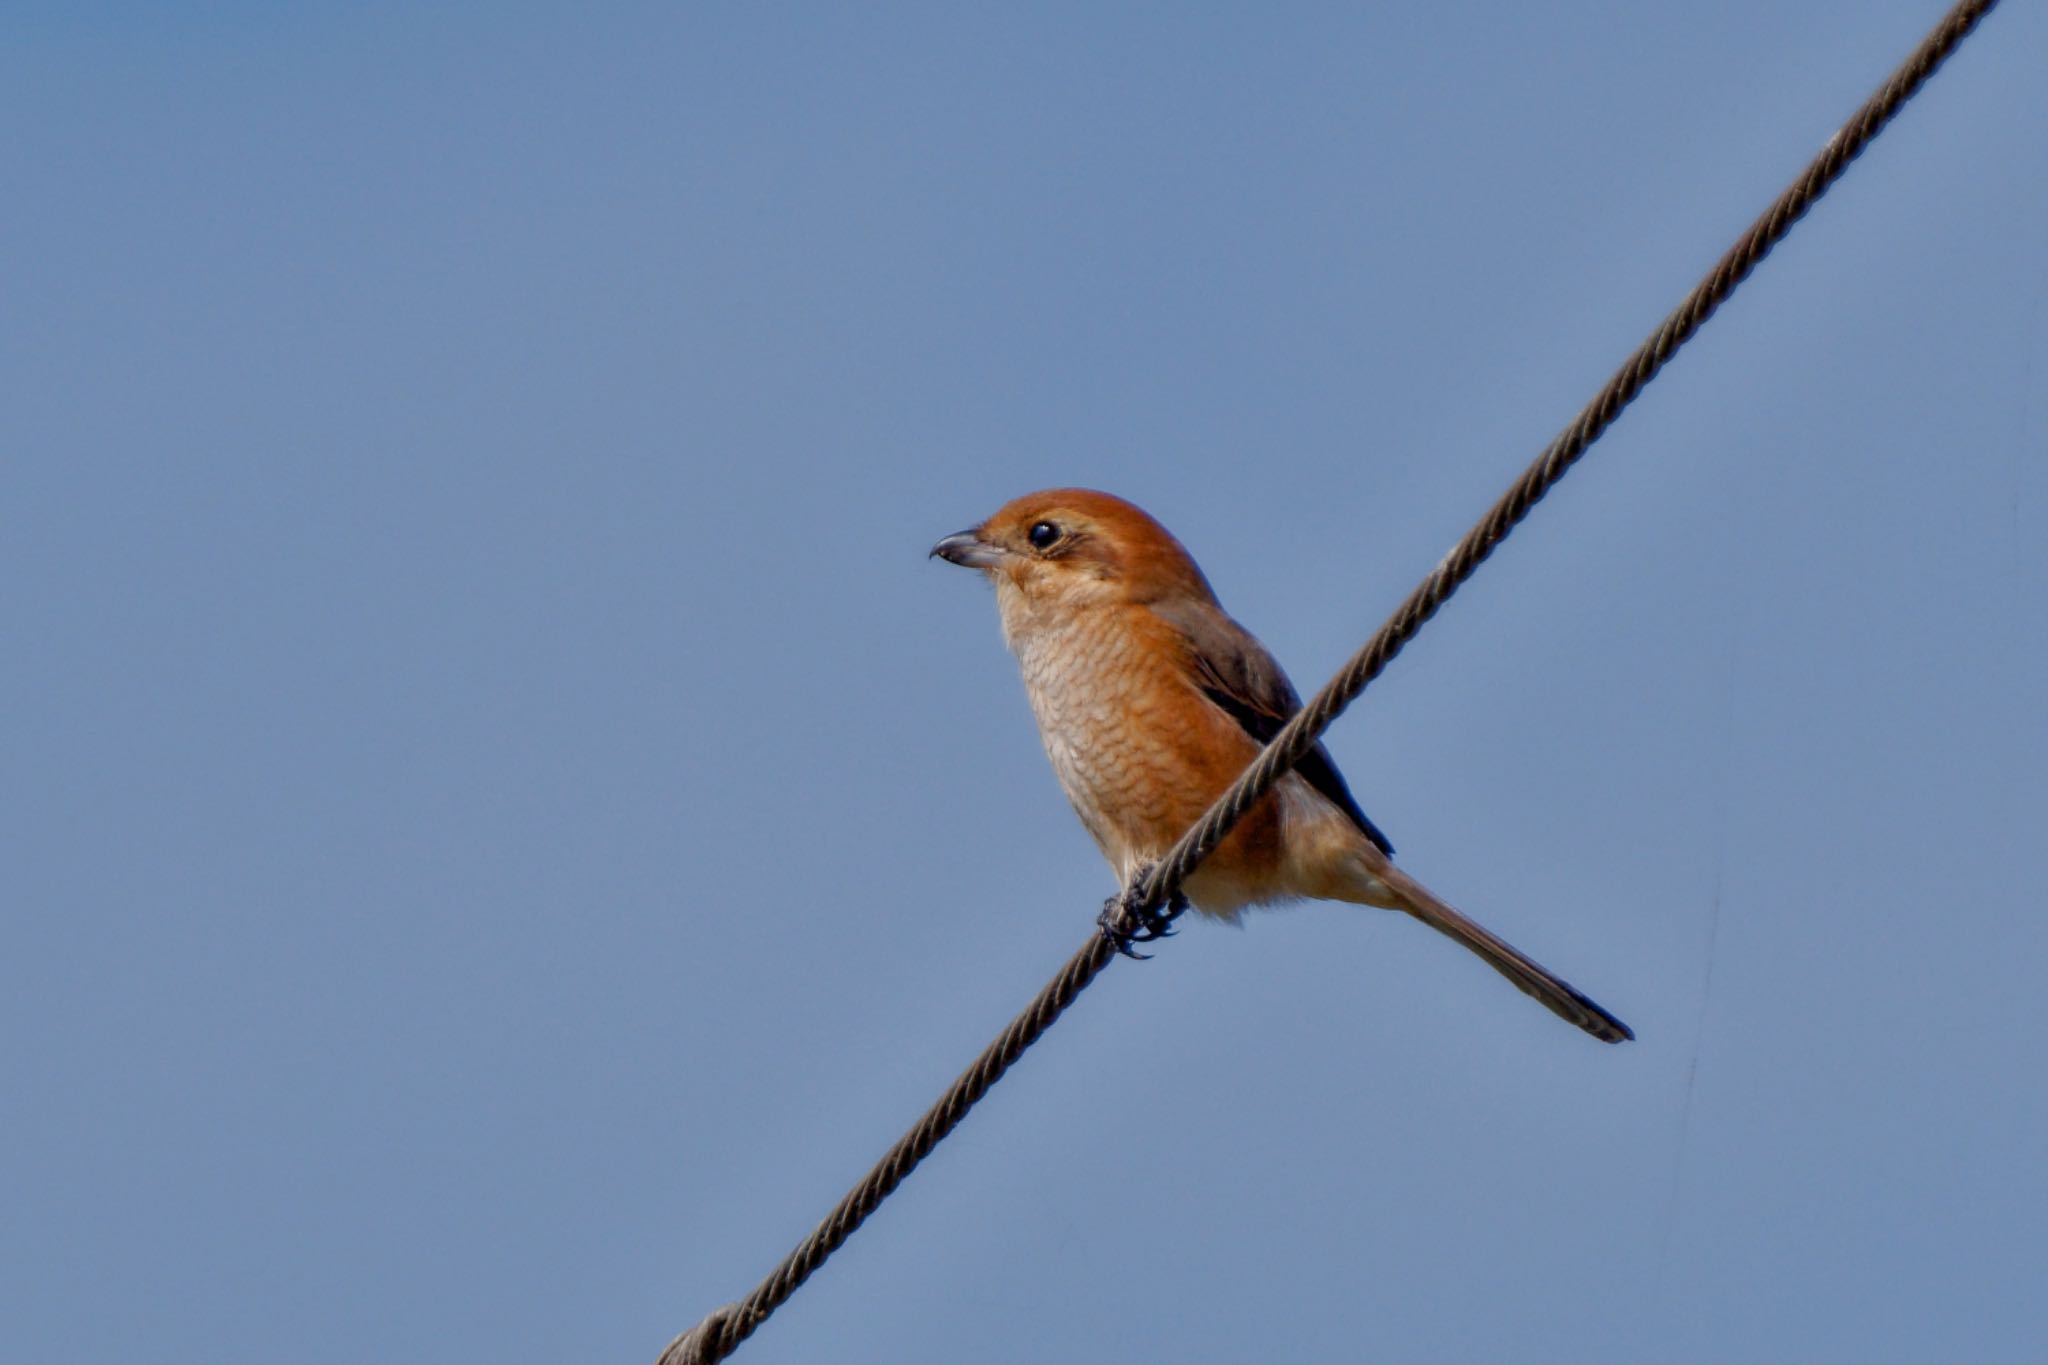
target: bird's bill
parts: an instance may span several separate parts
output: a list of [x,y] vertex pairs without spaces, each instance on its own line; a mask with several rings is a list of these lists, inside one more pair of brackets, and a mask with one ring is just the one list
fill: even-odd
[[1003,553],[1000,548],[982,540],[976,531],[968,530],[944,537],[932,547],[929,557],[938,557],[959,565],[980,569],[992,567],[1001,560]]

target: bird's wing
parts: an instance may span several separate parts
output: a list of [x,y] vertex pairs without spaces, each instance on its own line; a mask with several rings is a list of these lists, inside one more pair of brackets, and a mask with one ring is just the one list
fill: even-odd
[[[1210,602],[1187,600],[1168,604],[1154,604],[1153,610],[1179,632],[1189,646],[1198,687],[1261,746],[1269,742],[1301,708],[1300,700],[1286,674],[1262,645],[1218,606]],[[1393,854],[1389,840],[1359,807],[1325,747],[1320,742],[1295,765],[1294,771],[1344,812],[1382,853]]]

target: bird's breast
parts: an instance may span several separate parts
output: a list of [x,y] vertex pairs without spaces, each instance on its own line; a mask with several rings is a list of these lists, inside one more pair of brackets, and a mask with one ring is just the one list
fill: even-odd
[[1174,643],[1134,613],[1083,613],[1067,621],[1031,622],[1009,632],[1045,749],[1065,794],[1102,850],[1123,877],[1162,854],[1200,815],[1249,760],[1256,748],[1230,725],[1217,729],[1217,717],[1185,678]]

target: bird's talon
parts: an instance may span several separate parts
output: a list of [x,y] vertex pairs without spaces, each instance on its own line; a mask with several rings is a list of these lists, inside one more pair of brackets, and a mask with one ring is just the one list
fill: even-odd
[[1121,926],[1124,922],[1124,901],[1120,895],[1106,899],[1097,920],[1098,929],[1105,941],[1119,954],[1137,960],[1147,960],[1150,955],[1138,953],[1132,947],[1133,941],[1140,941],[1136,931],[1126,931]]
[[[1134,890],[1106,900],[1097,922],[1103,936],[1118,953],[1139,960],[1149,960],[1152,955],[1135,952],[1132,944],[1153,942],[1171,936],[1176,932],[1174,921],[1190,907],[1184,896],[1176,892],[1165,905],[1150,910],[1140,907]],[[1142,871],[1133,883],[1142,884],[1145,875]]]

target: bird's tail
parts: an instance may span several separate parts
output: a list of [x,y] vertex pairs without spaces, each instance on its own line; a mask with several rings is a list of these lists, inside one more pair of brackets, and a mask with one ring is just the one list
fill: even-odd
[[1393,893],[1394,905],[1468,948],[1523,991],[1566,1020],[1604,1042],[1614,1043],[1635,1038],[1628,1026],[1578,990],[1439,898],[1390,862],[1380,860],[1371,875]]

